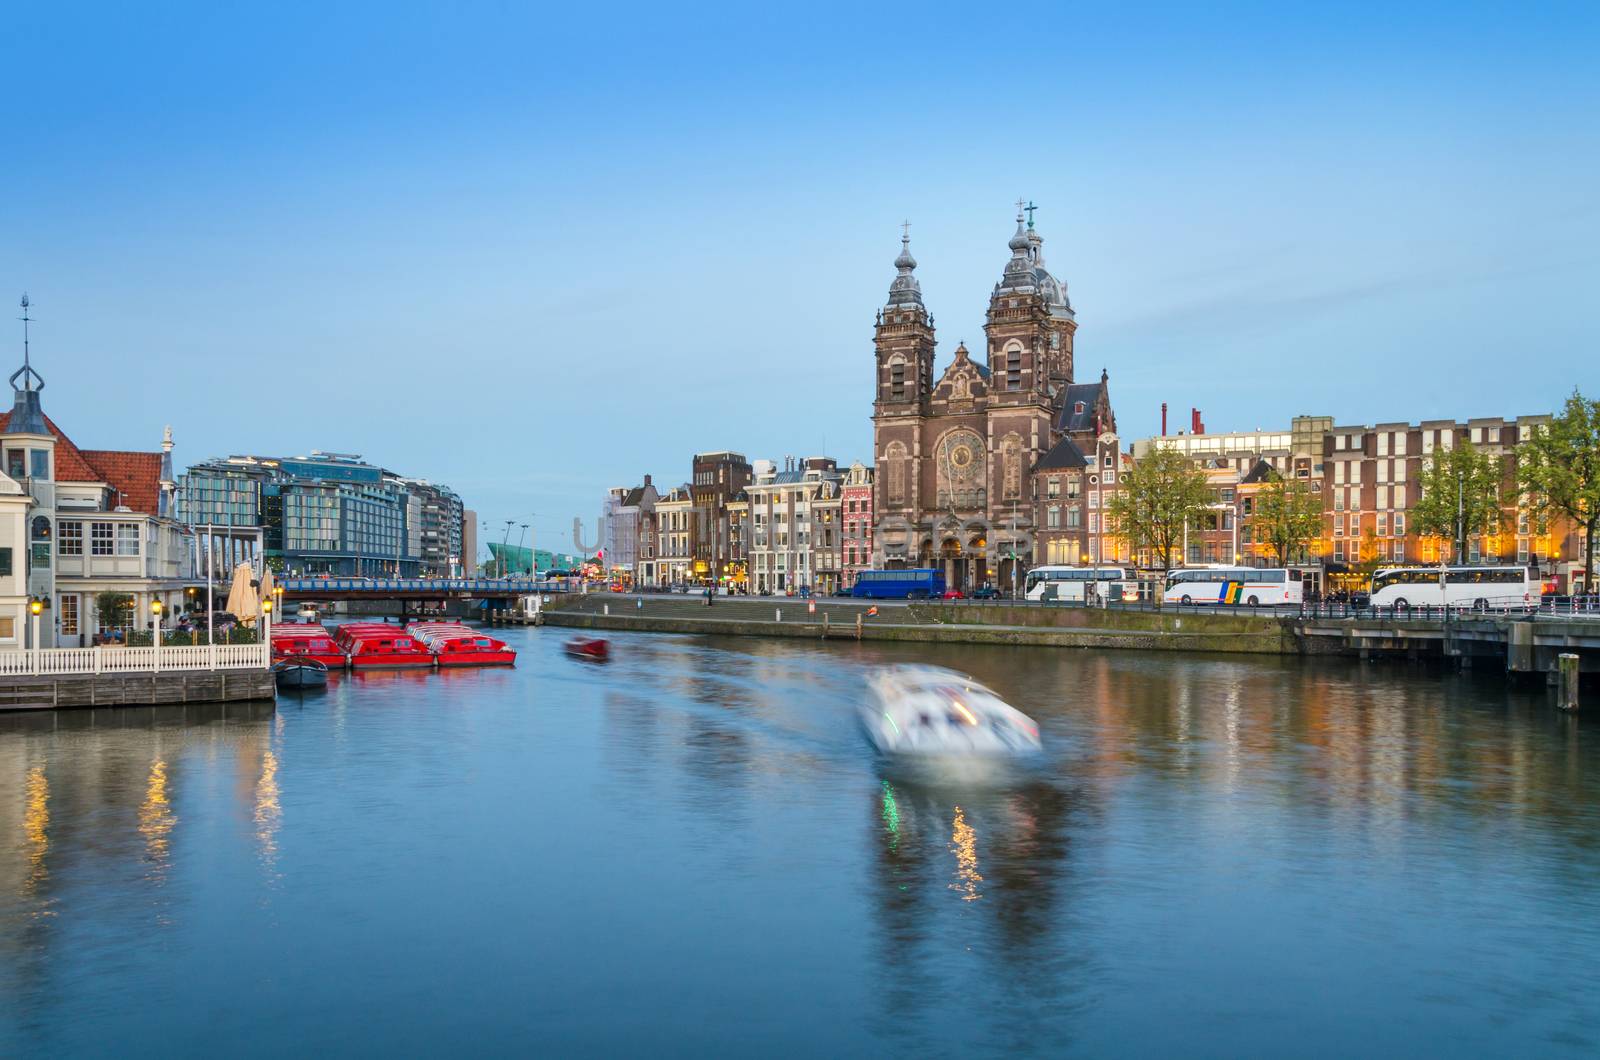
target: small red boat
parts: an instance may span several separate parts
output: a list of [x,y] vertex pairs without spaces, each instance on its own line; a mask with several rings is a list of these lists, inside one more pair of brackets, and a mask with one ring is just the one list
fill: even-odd
[[339,626],[336,636],[338,644],[349,653],[349,666],[355,669],[432,667],[435,663],[434,655],[427,646],[399,626],[383,623],[356,623]]
[[575,636],[564,642],[564,650],[569,656],[592,661],[606,661],[609,657],[609,642],[602,638],[593,638],[582,636]]
[[503,641],[486,635],[458,622],[415,622],[408,625],[407,630],[433,653],[439,666],[466,666],[515,665],[516,652]]
[[346,653],[335,642],[331,633],[320,625],[293,623],[285,623],[284,627],[274,626],[271,633],[272,654],[274,662],[292,658],[311,658],[327,667],[343,669],[348,661]]

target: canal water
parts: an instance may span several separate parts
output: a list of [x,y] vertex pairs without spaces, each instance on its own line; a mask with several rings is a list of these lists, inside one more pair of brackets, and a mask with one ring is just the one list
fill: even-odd
[[563,658],[557,629],[510,632],[523,654],[516,670],[360,676],[271,709],[111,710],[0,719],[0,1055],[541,1053],[547,1055],[1524,1055],[1600,1055],[1600,723],[1557,715],[1542,690],[1391,665],[968,646],[938,649],[943,661],[980,677],[1040,721],[1048,752],[1043,768],[974,784],[904,779],[877,766],[853,726],[864,674],[883,662],[926,658],[927,647],[620,635],[606,667]]

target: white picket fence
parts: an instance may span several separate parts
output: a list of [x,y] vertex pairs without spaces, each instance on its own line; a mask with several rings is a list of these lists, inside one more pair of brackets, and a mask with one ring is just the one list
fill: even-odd
[[159,647],[105,647],[0,651],[0,676],[92,674],[239,669],[265,669],[269,664],[270,645],[265,644]]

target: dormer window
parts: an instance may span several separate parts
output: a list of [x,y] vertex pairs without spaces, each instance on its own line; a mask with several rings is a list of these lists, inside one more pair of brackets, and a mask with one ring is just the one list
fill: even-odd
[[1078,416],[1082,416],[1086,410],[1085,402],[1081,401],[1076,401],[1074,408],[1074,413]]

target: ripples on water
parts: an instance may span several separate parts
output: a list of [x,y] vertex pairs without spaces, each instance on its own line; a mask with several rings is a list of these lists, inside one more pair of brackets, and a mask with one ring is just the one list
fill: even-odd
[[[636,1054],[793,1052],[839,1055],[1073,1054],[1596,1055],[1600,1045],[1590,1014],[1600,990],[1600,770],[1594,721],[1555,714],[1541,689],[1387,666],[958,646],[930,659],[915,647],[618,636],[616,661],[602,668],[561,658],[555,630],[524,632],[516,671],[365,675],[280,706],[107,711],[0,718],[0,1055],[439,1051]],[[853,724],[863,673],[884,661],[934,660],[974,674],[1042,724],[1046,764],[980,785],[890,773],[870,755]]]

